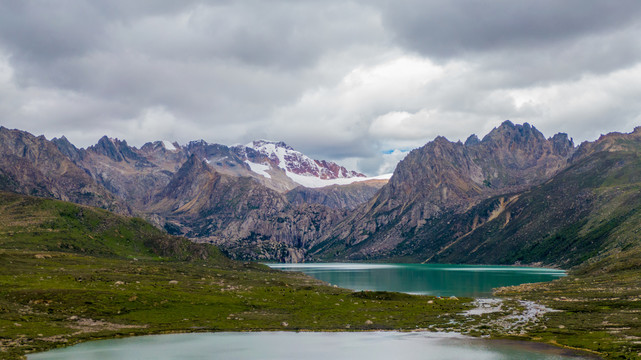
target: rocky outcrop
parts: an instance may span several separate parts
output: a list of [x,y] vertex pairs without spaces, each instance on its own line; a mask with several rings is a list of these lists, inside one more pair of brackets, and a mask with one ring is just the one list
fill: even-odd
[[336,209],[348,209],[352,210],[358,206],[370,200],[387,182],[387,180],[369,180],[367,181],[357,182],[346,185],[333,185],[321,188],[314,188],[298,187],[286,193],[286,197],[291,204],[321,204]]
[[[97,182],[105,187],[115,195],[127,202],[134,209],[138,212],[146,206],[156,192],[161,190],[169,182],[172,175],[188,157],[182,152],[168,152],[162,144],[146,144],[140,149],[129,146],[125,140],[112,139],[105,136],[101,138],[97,144],[86,149],[79,150],[80,155],[75,157],[72,151],[69,159],[75,159],[75,163],[92,176]],[[65,144],[58,141],[59,147]]]
[[628,134],[626,133],[613,132],[606,135],[601,135],[595,142],[583,142],[572,156],[571,161],[574,162],[578,161],[592,154],[599,152],[626,152],[639,153],[641,142],[641,126],[638,127],[635,127],[633,132]]
[[128,206],[121,202],[103,187],[96,183],[87,173],[77,166],[66,156],[62,153],[54,143],[49,141],[42,136],[36,137],[26,132],[18,130],[10,130],[0,126],[0,190],[44,197],[50,197],[85,205],[99,207],[123,214],[131,213]]

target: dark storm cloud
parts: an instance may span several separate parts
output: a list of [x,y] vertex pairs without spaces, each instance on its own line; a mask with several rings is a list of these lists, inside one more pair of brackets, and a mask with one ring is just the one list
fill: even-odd
[[123,1],[70,0],[66,1],[0,1],[0,124],[51,136],[65,135],[80,146],[87,146],[105,134],[126,139],[134,145],[161,138],[182,142],[202,138],[211,142],[240,143],[259,138],[282,140],[317,158],[343,159],[371,173],[386,171],[404,154],[400,151],[383,155],[382,150],[415,148],[439,134],[455,140],[474,132],[482,135],[504,119],[533,123],[548,135],[562,130],[583,141],[608,131],[628,131],[641,120],[641,64],[641,1],[510,1],[380,0],[368,1],[310,0],[288,1]]
[[604,73],[635,64],[641,57],[641,2],[633,0],[612,1],[554,0],[532,1],[490,1],[470,0],[454,1],[440,0],[428,1],[401,0],[386,3],[383,18],[384,24],[393,31],[399,44],[410,50],[440,61],[447,61],[459,59],[472,60],[483,72],[494,72],[494,80],[500,81],[500,86],[530,86],[534,84],[573,78],[589,73]]
[[40,79],[47,78],[46,70],[57,70],[56,66],[74,65],[73,61],[95,53],[106,52],[113,54],[138,53],[159,59],[175,59],[185,63],[206,60],[236,61],[244,64],[291,70],[313,64],[330,49],[338,49],[355,43],[366,42],[378,35],[359,18],[364,9],[354,4],[338,2],[274,2],[256,1],[234,2],[120,2],[69,1],[65,2],[6,2],[0,5],[0,37],[15,59],[16,67]]
[[612,31],[638,23],[641,12],[641,2],[634,0],[613,1],[557,0],[521,1],[501,0],[497,1],[471,0],[452,1],[444,0],[427,1],[415,0],[399,0],[386,3],[383,19],[397,35],[399,40],[407,46],[429,56],[448,58],[478,52],[496,51],[507,48],[524,49],[535,47],[545,47],[604,32]]
[[131,118],[147,107],[164,106],[179,117],[207,125],[237,121],[251,122],[269,112],[270,107],[292,101],[310,84],[322,84],[324,80],[308,70],[322,57],[355,44],[381,41],[376,17],[355,4],[339,2],[270,2],[258,1],[236,2],[227,1],[205,2],[72,1],[68,2],[11,2],[0,4],[0,45],[9,53],[15,82],[23,87],[38,86],[77,92],[119,104],[120,114]]

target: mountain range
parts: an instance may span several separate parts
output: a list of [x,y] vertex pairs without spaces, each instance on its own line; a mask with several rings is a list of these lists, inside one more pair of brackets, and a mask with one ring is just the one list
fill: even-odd
[[138,149],[121,140],[104,137],[87,149],[78,149],[64,137],[50,140],[21,131],[0,128],[0,190],[54,198],[104,208],[121,214],[141,216],[170,234],[184,235],[197,242],[213,243],[234,258],[286,261],[335,260],[377,260],[413,262],[437,262],[552,265],[564,268],[606,259],[638,245],[632,231],[636,223],[641,185],[641,128],[629,134],[612,133],[576,146],[568,135],[560,133],[547,138],[533,126],[506,121],[481,138],[473,134],[464,142],[452,142],[441,136],[410,152],[398,165],[391,177],[369,178],[331,162],[312,159],[281,142],[258,140],[246,145],[228,146],[195,140],[185,145],[163,141],[148,143]]

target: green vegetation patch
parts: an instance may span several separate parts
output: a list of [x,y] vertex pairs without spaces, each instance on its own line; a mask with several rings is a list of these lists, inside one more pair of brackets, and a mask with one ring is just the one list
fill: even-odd
[[382,292],[360,293],[333,287],[300,273],[275,271],[261,264],[234,262],[223,256],[217,248],[165,234],[142,220],[122,217],[100,210],[57,201],[0,192],[0,359],[16,359],[30,353],[96,339],[175,332],[217,331],[300,330],[334,331],[339,330],[410,329],[449,326],[449,319],[444,314],[461,312],[470,307],[469,299],[447,299]]
[[641,278],[638,271],[624,271],[576,276],[572,275],[549,283],[528,284],[500,289],[496,294],[515,299],[523,299],[537,302],[560,311],[547,313],[540,323],[529,331],[526,337],[532,340],[570,347],[590,350],[608,359],[641,359]]
[[415,329],[440,324],[445,327],[448,320],[439,316],[445,313],[460,313],[469,307],[469,299],[454,300],[380,292],[372,293],[358,293],[325,285],[316,280],[299,273],[275,271],[261,265],[233,263],[222,266],[205,262],[192,262],[115,259],[61,253],[0,250],[0,326],[2,358],[17,358],[27,352],[39,351],[83,341],[109,337],[191,331],[326,330]]

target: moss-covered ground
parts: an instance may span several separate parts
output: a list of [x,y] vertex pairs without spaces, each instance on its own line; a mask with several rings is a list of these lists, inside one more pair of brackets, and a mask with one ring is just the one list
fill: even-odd
[[534,301],[560,311],[547,313],[539,323],[532,327],[523,336],[531,340],[589,350],[609,359],[641,359],[641,275],[638,270],[627,270],[614,273],[572,275],[549,283],[530,284],[498,289],[497,294],[504,297]]
[[449,320],[440,315],[465,311],[467,300],[442,299],[393,293],[357,292],[327,286],[302,274],[275,271],[261,265],[243,264],[221,267],[205,262],[188,263],[176,261],[106,259],[66,253],[1,250],[0,258],[0,359],[17,358],[23,354],[99,338],[189,331],[322,330],[415,329],[441,324],[444,328]]
[[235,262],[226,258],[213,246],[198,244],[162,233],[142,220],[117,216],[104,211],[57,201],[0,192],[0,359],[20,358],[26,354],[94,339],[173,332],[205,331],[322,330],[416,329],[431,326],[447,326],[449,320],[444,314],[459,313],[468,308],[470,299],[445,299],[384,292],[358,292],[332,287],[299,273],[280,272],[259,264]]

